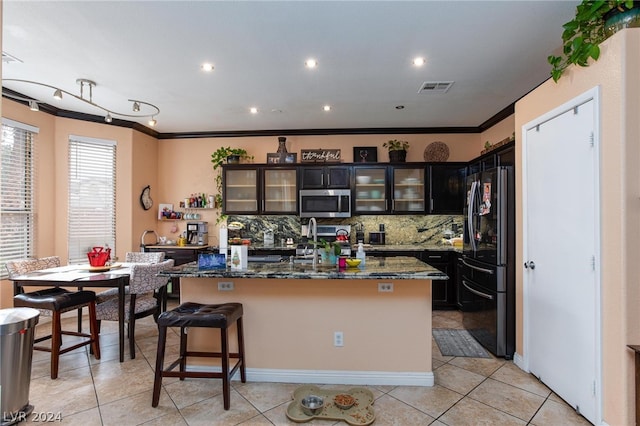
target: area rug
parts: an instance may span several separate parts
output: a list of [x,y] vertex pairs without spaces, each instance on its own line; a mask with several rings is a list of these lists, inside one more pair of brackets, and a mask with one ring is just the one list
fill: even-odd
[[438,346],[442,355],[447,356],[485,358],[491,358],[487,352],[474,338],[467,330],[461,329],[433,329],[432,332]]

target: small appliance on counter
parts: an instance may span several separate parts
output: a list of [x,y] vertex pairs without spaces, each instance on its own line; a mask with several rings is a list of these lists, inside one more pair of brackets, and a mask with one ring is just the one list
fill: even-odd
[[[144,253],[146,245],[154,245],[158,244],[159,239],[158,235],[155,230],[145,230],[142,235],[141,238],[140,251]],[[153,234],[154,237],[155,235],[155,241],[151,242],[147,242],[146,236],[149,234]]]
[[370,232],[369,235],[369,244],[374,245],[383,245],[386,243],[385,240],[385,232]]
[[187,231],[186,237],[188,245],[195,245],[204,246],[208,245],[208,222],[201,221],[197,222],[187,222]]
[[369,235],[369,243],[373,245],[385,245],[385,239],[386,241],[385,234],[385,225],[383,224],[379,224],[379,231],[377,232],[370,232]]

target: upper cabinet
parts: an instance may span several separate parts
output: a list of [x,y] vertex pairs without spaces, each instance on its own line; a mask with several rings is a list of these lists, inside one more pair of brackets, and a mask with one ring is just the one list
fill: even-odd
[[285,214],[295,214],[297,210],[297,169],[294,167],[290,168],[262,169],[263,183],[263,201],[262,210],[264,213]]
[[300,189],[351,189],[351,180],[350,167],[346,166],[300,166]]
[[297,170],[296,166],[282,167],[246,165],[235,166],[231,165],[223,167],[223,213],[228,214],[297,214]]
[[429,205],[428,212],[432,214],[462,214],[464,209],[465,191],[466,186],[465,183],[467,167],[465,163],[443,163],[439,164],[433,164],[428,166],[429,176]]
[[404,166],[394,165],[392,168],[392,180],[391,191],[392,199],[391,208],[393,212],[403,213],[403,212],[416,214],[425,212],[426,204],[426,193],[425,166]]
[[238,169],[228,168],[224,168],[223,173],[223,210],[225,213],[244,214],[253,214],[258,212],[258,168],[242,168]]
[[387,175],[387,166],[354,166],[354,189],[351,196],[354,200],[353,210],[354,214],[375,214],[389,211],[389,189]]

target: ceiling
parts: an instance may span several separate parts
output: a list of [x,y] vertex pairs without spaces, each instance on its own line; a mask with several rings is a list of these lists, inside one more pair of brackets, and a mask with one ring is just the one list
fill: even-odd
[[[548,78],[551,69],[545,59],[561,47],[562,24],[571,19],[578,1],[337,1],[231,1],[57,1],[3,0],[2,51],[19,60],[2,63],[3,79],[32,79],[79,95],[78,77],[96,81],[92,101],[117,112],[132,114],[130,98],[155,104],[160,110],[154,130],[161,133],[176,133],[316,129],[447,128],[479,127]],[[105,113],[68,95],[55,102],[50,88],[4,81],[3,86],[63,110],[98,115]],[[447,93],[417,93],[424,82],[454,81]],[[200,70],[202,62],[211,62],[215,68],[210,74]],[[415,56],[425,57],[426,64],[418,68],[411,63]],[[314,57],[318,62],[316,69],[306,69],[304,61]],[[130,119],[146,126],[148,118]],[[258,114],[250,114],[249,107],[258,107]],[[323,105],[331,105],[330,112],[323,111]]]

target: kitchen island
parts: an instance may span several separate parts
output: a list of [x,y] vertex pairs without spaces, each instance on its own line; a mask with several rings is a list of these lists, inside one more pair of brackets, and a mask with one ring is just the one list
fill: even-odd
[[[431,280],[447,279],[446,275],[431,266],[412,257],[376,258],[368,256],[364,268],[350,268],[338,270],[336,266],[286,263],[249,263],[247,270],[223,270],[200,271],[195,263],[184,264],[162,274],[181,280],[181,300],[202,303],[241,302],[244,308],[246,360],[248,380],[270,382],[432,386]],[[210,338],[216,330],[190,329],[190,349],[216,350],[217,338]]]

